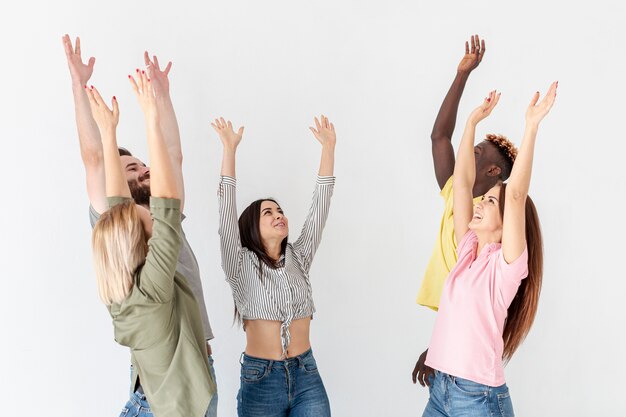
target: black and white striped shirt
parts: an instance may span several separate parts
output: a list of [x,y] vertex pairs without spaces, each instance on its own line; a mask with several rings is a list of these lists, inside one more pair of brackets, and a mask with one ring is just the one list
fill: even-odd
[[[222,175],[218,194],[220,219],[219,232],[221,244],[222,266],[231,287],[236,306],[243,319],[252,320],[256,319],[281,321],[281,337],[283,356],[286,356],[288,346],[290,342],[289,326],[293,320],[311,316],[315,312],[309,275],[312,260],[321,240],[322,233],[327,217],[335,181],[335,176],[318,176],[311,206],[300,235],[295,242],[287,244],[285,253],[278,268],[270,268],[258,259],[257,255],[241,245],[236,204],[236,178]],[[260,277],[259,268],[262,268],[263,281]]]

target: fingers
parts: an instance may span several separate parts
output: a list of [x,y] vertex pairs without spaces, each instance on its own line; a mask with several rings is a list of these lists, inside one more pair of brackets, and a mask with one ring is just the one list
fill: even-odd
[[480,40],[478,34],[474,35],[475,48],[475,52],[478,56],[480,53]]
[[539,105],[544,105],[545,109],[547,113],[551,108],[554,103],[556,98],[556,94],[558,85],[558,81],[552,83],[547,92],[545,96]]
[[118,119],[119,115],[119,107],[118,102],[115,96],[113,96],[112,101],[113,116],[117,119]]
[[471,48],[470,51],[471,54],[474,54],[476,50],[475,39],[473,34],[470,39]]
[[90,89],[95,101],[99,106],[106,105],[102,99],[102,98],[98,90],[93,86],[91,86]]
[[335,132],[335,128],[333,123],[330,123],[330,128],[332,132]]
[[533,96],[529,105],[529,107],[534,107],[537,103],[540,96],[540,92],[538,90]]
[[98,105],[94,97],[93,91],[85,85],[84,88],[89,101],[91,107],[94,108],[98,107]]
[[153,62],[156,68],[156,69],[160,71],[160,68],[157,56],[155,55],[153,55]]
[[227,127],[232,130],[233,129],[231,121],[228,121],[227,123]]
[[77,54],[80,58],[81,54],[80,38],[76,37],[75,46],[75,54]]
[[[168,75],[172,66],[172,62],[170,61],[169,61],[164,71],[163,71],[166,76]],[[156,60],[156,57],[155,58]]]
[[432,370],[432,369],[429,368],[429,370],[426,374],[425,372],[424,381],[426,386],[430,387],[430,376],[434,374]]
[[470,43],[466,41],[465,44],[465,53],[466,55],[470,53],[469,44]]
[[317,139],[318,136],[319,134],[319,131],[318,131],[312,127],[310,125],[309,128]]
[[479,59],[482,60],[482,58],[486,50],[485,43],[485,42],[483,39],[481,42],[481,49],[479,55]]
[[146,51],[144,51],[144,64],[147,66],[151,64],[151,63],[148,52]]
[[70,58],[73,53],[72,47],[71,40],[68,34],[65,34],[62,38],[63,43],[65,52],[67,57]]
[[321,124],[320,123],[320,122],[316,116],[314,119],[316,127],[316,130],[319,132],[322,128]]
[[140,93],[138,84],[137,83],[132,75],[128,75],[128,77],[134,92],[137,95],[135,96],[139,96]]
[[237,134],[240,136],[242,136],[244,132],[244,126],[241,126],[238,130]]
[[95,57],[90,57],[89,61],[88,62],[88,66],[89,68],[93,68],[93,67],[95,63]]

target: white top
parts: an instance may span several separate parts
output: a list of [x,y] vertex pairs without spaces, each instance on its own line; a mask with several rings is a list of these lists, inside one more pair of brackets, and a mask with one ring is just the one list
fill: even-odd
[[[310,210],[306,218],[301,234],[295,242],[287,244],[284,256],[280,258],[279,267],[273,269],[260,261],[255,253],[242,246],[239,231],[236,204],[236,178],[222,175],[218,192],[220,221],[219,230],[221,246],[222,266],[232,290],[236,307],[243,319],[252,320],[256,319],[281,321],[281,337],[283,356],[286,356],[288,346],[290,342],[289,326],[293,320],[311,316],[315,311],[309,277],[311,263],[318,246],[327,217],[335,181],[334,176],[318,176]],[[260,267],[262,272],[262,278],[259,272]]]

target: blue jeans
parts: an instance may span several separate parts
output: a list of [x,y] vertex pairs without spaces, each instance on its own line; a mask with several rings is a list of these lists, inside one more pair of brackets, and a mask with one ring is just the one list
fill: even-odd
[[[139,385],[136,390],[130,394],[130,398],[121,412],[120,417],[153,417],[153,414],[147,401],[144,393]],[[208,408],[205,417],[217,417],[217,408],[218,396],[216,391],[211,400]],[[208,356],[210,374],[216,382],[215,373],[213,365],[214,361],[211,355]]]
[[435,370],[435,375],[430,377],[430,397],[422,417],[485,417],[489,416],[506,417],[514,417],[513,409],[508,388],[505,383],[498,387],[492,387],[449,375]]
[[327,417],[331,416],[329,401],[312,352],[309,350],[301,355],[282,361],[275,361],[256,358],[243,354],[241,365],[240,389],[237,398],[238,417]]

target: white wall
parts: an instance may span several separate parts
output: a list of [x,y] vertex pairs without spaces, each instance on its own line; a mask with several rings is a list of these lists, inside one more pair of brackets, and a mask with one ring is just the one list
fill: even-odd
[[413,364],[430,339],[434,314],[413,302],[433,244],[442,208],[432,167],[429,135],[437,110],[452,80],[467,37],[477,32],[487,40],[485,60],[471,77],[460,107],[455,145],[468,112],[494,87],[502,91],[501,103],[477,133],[500,132],[519,143],[527,103],[535,90],[545,91],[551,81],[560,80],[558,101],[540,129],[531,191],[541,215],[545,237],[545,281],[534,330],[505,371],[518,416],[589,416],[614,414],[624,393],[625,314],[623,256],[625,186],[623,181],[624,123],[626,9],[622,1],[599,0],[580,8],[569,2],[525,1],[522,6],[500,1],[448,2],[416,1],[234,1],[210,2],[36,0],[4,5],[1,21],[0,170],[4,200],[0,222],[1,320],[2,324],[0,401],[3,415],[116,416],[127,399],[129,354],[114,342],[109,315],[98,299],[90,260],[88,206],[74,120],[70,81],[61,41],[63,33],[82,36],[84,57],[97,56],[93,83],[107,96],[117,95],[122,111],[118,140],[145,160],[147,154],[141,115],[125,76],[141,64],[144,48],[174,62],[171,78],[173,97],[182,131],[188,201],[185,229],[199,259],[208,309],[216,336],[214,343],[221,416],[234,416],[240,353],[244,347],[244,333],[232,325],[232,298],[220,268],[215,195],[222,147],[207,121],[221,114],[247,127],[238,162],[240,208],[256,197],[271,195],[282,201],[296,234],[307,211],[321,149],[307,129],[314,115],[325,112],[336,125],[338,134],[335,195],[324,238],[311,274],[317,310],[311,331],[314,348],[335,416],[422,415],[428,392],[409,382]]

